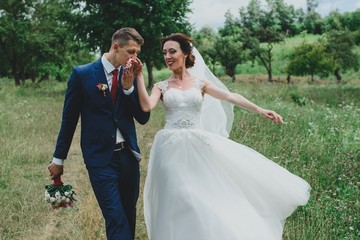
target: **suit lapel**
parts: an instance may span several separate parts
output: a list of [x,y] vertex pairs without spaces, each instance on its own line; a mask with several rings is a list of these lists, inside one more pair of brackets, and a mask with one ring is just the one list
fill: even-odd
[[[104,70],[104,68],[101,61],[101,57],[96,63],[95,61],[94,75],[95,73],[95,79],[97,79],[98,83],[105,84],[108,86],[108,84]],[[106,97],[108,102],[112,105],[112,103],[110,91],[109,86],[108,89],[106,91]]]

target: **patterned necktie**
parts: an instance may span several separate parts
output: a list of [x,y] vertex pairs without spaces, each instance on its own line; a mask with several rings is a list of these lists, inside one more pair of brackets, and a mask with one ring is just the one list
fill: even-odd
[[118,88],[118,80],[117,82],[119,70],[118,69],[114,69],[112,72],[113,76],[112,77],[112,82],[111,93],[113,104],[115,101],[116,95]]

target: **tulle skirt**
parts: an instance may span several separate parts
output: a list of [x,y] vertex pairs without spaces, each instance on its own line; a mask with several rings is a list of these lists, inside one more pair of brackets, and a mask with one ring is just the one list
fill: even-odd
[[144,213],[149,239],[154,240],[264,240],[281,239],[285,220],[298,206],[307,204],[310,194],[310,186],[306,181],[283,168],[252,149],[223,137],[202,130],[192,129],[181,129],[173,130],[163,129],[156,134],[151,151],[144,192]]

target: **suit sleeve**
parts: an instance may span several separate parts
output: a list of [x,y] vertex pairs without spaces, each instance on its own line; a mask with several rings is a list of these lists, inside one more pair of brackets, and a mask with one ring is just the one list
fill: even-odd
[[68,82],[65,98],[63,110],[61,127],[59,133],[57,140],[55,151],[53,156],[56,158],[65,159],[67,158],[68,153],[78,121],[80,115],[82,96],[81,84],[75,68],[74,68]]

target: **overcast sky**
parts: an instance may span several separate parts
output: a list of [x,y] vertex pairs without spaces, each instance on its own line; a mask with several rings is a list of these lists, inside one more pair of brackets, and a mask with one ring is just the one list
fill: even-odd
[[[224,20],[225,20],[224,16],[227,10],[230,10],[235,17],[239,17],[238,11],[242,6],[247,7],[249,0],[192,0],[190,7],[194,13],[188,15],[191,23],[194,24],[195,28],[199,30],[203,26],[207,25],[216,29],[223,26]],[[319,0],[319,5],[315,10],[323,16],[325,16],[331,11],[338,9],[340,12],[353,11],[360,8],[360,0]],[[305,11],[306,4],[306,0],[284,0],[288,5],[292,5],[296,8],[304,8]],[[265,2],[265,0],[260,1]]]

